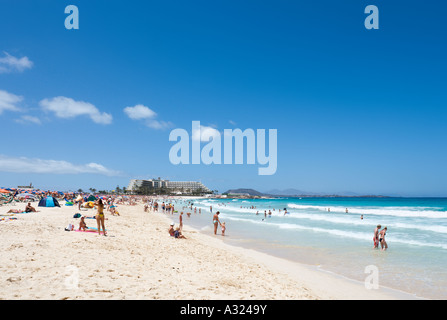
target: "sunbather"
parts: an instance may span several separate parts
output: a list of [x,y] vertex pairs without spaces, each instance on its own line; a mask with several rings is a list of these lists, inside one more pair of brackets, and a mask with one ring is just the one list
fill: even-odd
[[81,228],[84,232],[87,228],[88,230],[88,228],[85,222],[85,216],[82,216],[80,220],[79,229],[77,230],[81,230]]
[[32,203],[28,203],[28,204],[25,209],[24,212],[37,212],[35,208],[30,204]]

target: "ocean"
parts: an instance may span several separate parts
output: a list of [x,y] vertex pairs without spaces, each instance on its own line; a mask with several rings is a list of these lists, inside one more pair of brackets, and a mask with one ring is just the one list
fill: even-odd
[[[176,210],[184,212],[184,224],[189,225],[207,234],[213,234],[211,207],[214,213],[220,210],[220,221],[226,223],[226,234],[222,239],[230,245],[242,246],[294,261],[317,267],[322,270],[334,273],[347,278],[363,282],[369,274],[364,269],[371,265],[377,268],[379,285],[409,293],[421,298],[438,299],[447,299],[447,198],[323,198],[236,199],[196,199],[190,200],[197,209],[197,213],[190,209],[182,208],[188,204],[186,200],[174,202]],[[388,251],[373,249],[373,232],[378,224],[387,228],[386,240],[388,245]],[[192,212],[189,219],[185,213]]]

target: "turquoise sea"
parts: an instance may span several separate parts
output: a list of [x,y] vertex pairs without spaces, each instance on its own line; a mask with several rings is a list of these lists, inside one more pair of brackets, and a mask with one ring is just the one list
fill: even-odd
[[[447,299],[447,198],[280,198],[276,199],[198,199],[190,200],[197,209],[197,213],[190,209],[182,209],[189,201],[176,201],[175,206],[177,211],[191,212],[190,219],[184,213],[184,223],[196,228],[207,234],[213,234],[211,207],[213,212],[220,211],[220,220],[226,223],[226,236],[221,238],[229,244],[247,247],[284,258],[313,266],[358,281],[364,281],[368,274],[364,272],[367,266],[376,266],[379,273],[379,285],[403,291],[419,297],[434,299]],[[388,245],[388,251],[373,249],[373,233],[377,223],[388,228],[386,238]],[[264,209],[268,214],[264,217]]]

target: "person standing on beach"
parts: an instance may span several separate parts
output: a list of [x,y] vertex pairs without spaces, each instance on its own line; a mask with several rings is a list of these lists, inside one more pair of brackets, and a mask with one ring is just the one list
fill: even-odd
[[224,221],[221,225],[221,228],[222,236],[226,235],[225,234],[226,226],[225,228],[225,223]]
[[101,199],[98,199],[97,203],[97,212],[96,219],[97,223],[98,233],[100,236],[101,225],[102,227],[104,236],[106,236],[106,233],[104,221],[105,220],[104,213],[104,205]]
[[214,233],[216,236],[217,232],[218,224],[222,225],[221,224],[219,220],[219,217],[218,216],[220,213],[218,210],[215,215],[214,213],[213,219],[214,229]]
[[374,249],[377,249],[379,244],[379,231],[381,227],[380,223],[375,229],[374,232],[373,240],[374,244]]
[[183,227],[183,221],[182,223],[183,219],[183,211],[182,211],[179,216],[179,227],[181,231]]
[[387,227],[384,227],[379,233],[379,243],[380,241],[382,251],[384,251],[388,249],[387,242],[386,244],[385,237],[387,229]]

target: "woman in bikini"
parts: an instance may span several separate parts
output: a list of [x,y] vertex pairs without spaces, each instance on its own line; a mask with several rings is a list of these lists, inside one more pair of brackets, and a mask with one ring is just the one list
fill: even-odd
[[214,232],[215,236],[217,234],[217,230],[218,224],[222,225],[221,224],[219,220],[218,216],[220,213],[218,210],[215,215],[214,213],[213,220],[214,228]]
[[387,250],[388,247],[386,241],[385,242],[385,237],[387,229],[387,227],[385,227],[380,231],[379,236],[379,241],[381,245],[381,247],[383,251]]
[[104,236],[108,235],[106,233],[104,221],[105,220],[104,215],[104,205],[101,199],[98,199],[97,203],[96,201],[97,209],[97,213],[96,218],[98,230],[98,234],[100,235],[100,234],[101,224],[102,226]]

